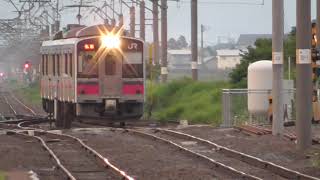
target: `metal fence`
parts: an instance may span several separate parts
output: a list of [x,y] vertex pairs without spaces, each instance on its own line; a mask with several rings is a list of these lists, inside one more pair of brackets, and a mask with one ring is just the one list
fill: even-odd
[[[272,105],[270,102],[272,95],[270,90],[259,90],[237,89],[223,89],[222,101],[223,115],[223,122],[222,127],[231,127],[244,124],[270,124],[272,116]],[[294,121],[295,113],[295,89],[288,89],[284,90],[283,89],[284,115],[283,114],[285,121]],[[266,111],[258,114],[250,112],[248,106],[248,101],[249,95],[251,99],[258,97],[260,103],[264,103],[266,107]],[[255,105],[251,103],[251,107]]]

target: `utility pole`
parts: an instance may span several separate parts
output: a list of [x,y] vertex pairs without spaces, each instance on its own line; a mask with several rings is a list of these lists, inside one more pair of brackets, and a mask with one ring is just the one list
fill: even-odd
[[135,23],[136,25],[135,20],[135,8],[136,7],[132,6],[130,8],[130,35],[131,37],[135,37]]
[[312,83],[311,52],[311,0],[297,0],[297,4],[296,8],[297,14],[297,36],[296,53],[297,61],[296,59],[297,69],[297,90],[296,94],[297,98],[297,109],[296,113],[297,123],[296,127],[297,129],[297,146],[299,150],[303,151],[311,146],[311,131],[312,109]]
[[140,37],[141,39],[145,40],[145,1],[143,0],[140,2]]
[[167,0],[161,0],[161,44],[162,50],[161,55],[162,53],[161,60],[161,80],[164,84],[167,80],[168,71],[167,66],[167,7]]
[[198,44],[197,40],[198,40],[197,36],[198,32],[197,27],[198,29],[198,21],[197,4],[197,0],[191,0],[191,39],[192,57],[191,67],[192,71],[192,76],[193,80],[197,80],[198,78],[198,66],[197,68],[198,62]]
[[204,61],[204,45],[203,36],[205,29],[203,24],[201,24],[201,52],[200,50],[201,56],[200,54],[201,58],[201,65],[203,65]]
[[317,9],[316,12],[317,10],[316,21],[316,28],[317,44],[317,48],[320,49],[320,0],[317,0],[317,6],[316,4]]
[[272,56],[273,68],[272,66],[273,71],[272,106],[273,113],[272,130],[272,135],[282,135],[284,128],[284,120],[283,97],[282,93],[283,89],[283,45],[284,23],[284,5],[283,0],[273,0],[272,3],[272,28],[273,32],[272,37]]
[[119,16],[119,26],[121,29],[124,23],[124,18],[122,12]]
[[113,19],[111,19],[111,26],[114,28],[116,25],[116,21],[113,17]]
[[159,63],[159,19],[158,21],[159,17],[158,4],[158,0],[153,0],[153,42],[154,62],[157,66]]
[[56,5],[56,16],[55,27],[57,33],[60,29],[60,25],[59,14],[59,0],[57,0]]

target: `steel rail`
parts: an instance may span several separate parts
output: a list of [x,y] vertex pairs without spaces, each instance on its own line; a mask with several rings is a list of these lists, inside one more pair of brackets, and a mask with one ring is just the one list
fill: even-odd
[[128,129],[123,129],[115,128],[116,130],[121,131],[125,131],[133,133],[138,135],[156,140],[159,140],[167,144],[169,144],[176,148],[177,148],[191,154],[198,158],[201,158],[209,163],[214,165],[214,168],[220,169],[224,171],[242,179],[253,180],[262,180],[261,178],[254,176],[238,170],[232,167],[226,165],[206,156],[193,151],[183,147],[169,140],[147,133],[138,130]]
[[52,157],[54,159],[59,168],[60,169],[61,169],[68,178],[68,179],[72,180],[76,180],[76,179],[68,169],[64,167],[60,160],[57,156],[47,145],[43,139],[37,136],[33,136],[20,132],[17,130],[12,130],[1,128],[0,129],[20,136],[30,138],[34,138],[38,141],[42,143],[41,144],[45,149],[45,150],[49,152],[51,158]]
[[[32,130],[37,133],[45,133],[58,136],[65,137],[72,139],[78,142],[81,146],[82,147],[91,154],[93,154],[93,156],[97,158],[103,163],[104,167],[108,167],[112,169],[115,173],[119,175],[123,178],[127,180],[134,180],[134,178],[130,176],[124,171],[117,167],[109,161],[110,160],[106,158],[95,150],[86,144],[80,139],[74,136],[69,135],[65,134],[61,134],[52,132],[45,131],[40,129],[33,128],[29,128],[27,125],[40,122],[35,122],[25,121],[19,123],[18,126],[21,129],[28,130]],[[44,144],[45,142],[41,137],[37,136],[34,137],[41,138]],[[47,146],[51,151],[53,154],[53,151]]]
[[29,107],[22,102],[17,98],[15,96],[14,97],[12,93],[10,93],[10,96],[14,98],[12,99],[14,99],[21,105],[26,109],[30,111],[32,114],[36,116],[38,114],[36,113]]
[[105,167],[109,167],[123,178],[129,180],[134,180],[134,178],[130,176],[124,171],[117,167],[109,161],[110,160],[104,157],[99,153],[95,150],[86,144],[80,139],[76,137],[70,135],[64,134],[60,134],[51,132],[47,132],[45,133],[57,135],[58,136],[67,137],[77,141],[83,148],[87,150],[96,157],[104,163]]
[[13,107],[12,104],[10,104],[6,96],[2,95],[6,102],[6,103],[10,108],[13,112],[16,117],[17,113]]
[[182,138],[192,139],[215,148],[217,152],[220,152],[228,156],[236,158],[244,162],[252,165],[257,166],[286,178],[291,179],[295,179],[316,180],[320,180],[319,178],[313,177],[284,167],[261,159],[229,148],[219,145],[207,140],[197,137],[184,133],[171,130],[157,128],[156,130],[173,136],[178,136]]

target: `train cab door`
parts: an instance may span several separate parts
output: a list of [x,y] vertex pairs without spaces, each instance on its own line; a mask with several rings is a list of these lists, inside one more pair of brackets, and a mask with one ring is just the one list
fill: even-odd
[[102,96],[106,98],[116,98],[120,96],[122,91],[122,55],[116,50],[111,50],[101,57],[99,61],[99,88],[100,96]]

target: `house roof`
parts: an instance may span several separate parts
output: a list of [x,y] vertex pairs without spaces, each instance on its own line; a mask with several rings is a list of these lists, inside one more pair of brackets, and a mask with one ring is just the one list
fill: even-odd
[[212,60],[216,60],[216,56],[210,56],[206,57],[203,59],[204,63],[205,63]]
[[255,43],[257,39],[267,38],[268,39],[272,38],[272,34],[241,34],[238,40],[237,45],[240,46],[246,46],[244,47],[250,46],[254,46]]
[[221,50],[217,50],[217,56],[239,56],[241,52],[240,50],[236,49],[223,49]]
[[182,49],[180,50],[168,50],[168,54],[175,55],[191,55],[191,50],[189,49]]

